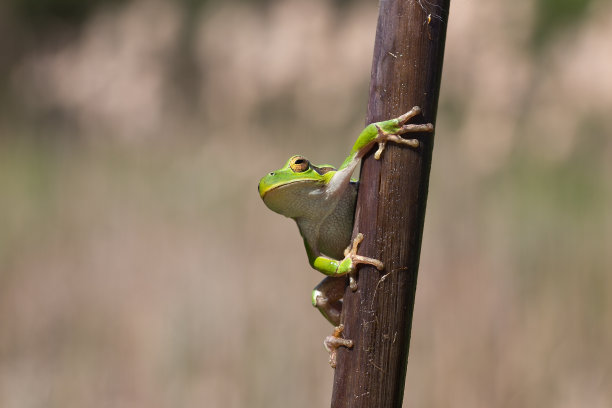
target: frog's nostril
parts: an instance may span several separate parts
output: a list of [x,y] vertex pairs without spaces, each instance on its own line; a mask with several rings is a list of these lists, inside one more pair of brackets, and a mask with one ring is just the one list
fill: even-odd
[[269,174],[270,176],[274,176],[276,174],[274,172],[270,172]]

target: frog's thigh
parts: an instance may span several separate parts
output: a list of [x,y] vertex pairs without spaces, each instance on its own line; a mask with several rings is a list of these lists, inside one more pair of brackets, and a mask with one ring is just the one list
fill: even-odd
[[342,306],[342,297],[343,297],[347,282],[346,276],[336,277],[329,276],[322,280],[314,289],[312,293],[312,302],[313,306],[317,307],[326,319],[331,323],[336,326],[340,324],[340,317]]

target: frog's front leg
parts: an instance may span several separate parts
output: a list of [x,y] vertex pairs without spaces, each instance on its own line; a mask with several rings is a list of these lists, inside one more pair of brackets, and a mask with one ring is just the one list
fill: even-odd
[[433,132],[433,124],[429,123],[425,124],[406,124],[407,121],[413,117],[421,113],[420,107],[416,106],[409,111],[395,119],[387,121],[375,123],[374,126],[376,127],[378,135],[375,140],[378,144],[378,149],[373,156],[378,160],[383,152],[387,142],[393,142],[399,144],[403,144],[415,148],[419,146],[419,141],[416,139],[405,139],[399,136],[400,135],[411,132]]
[[407,121],[421,112],[420,107],[416,106],[401,116],[390,120],[373,123],[367,126],[363,130],[358,137],[352,148],[350,153],[331,179],[328,186],[328,194],[332,196],[335,192],[340,191],[346,186],[350,179],[360,160],[371,150],[374,145],[378,144],[378,149],[374,155],[375,159],[379,160],[387,142],[392,142],[405,145],[412,147],[418,147],[420,143],[417,139],[404,139],[399,136],[411,132],[433,132],[434,128],[433,124],[429,123],[423,124],[406,124]]

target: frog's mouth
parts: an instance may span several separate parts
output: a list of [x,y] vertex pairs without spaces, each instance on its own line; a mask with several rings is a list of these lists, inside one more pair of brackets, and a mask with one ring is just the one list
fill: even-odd
[[[291,181],[287,181],[285,180],[270,184],[266,182],[266,178],[263,178],[258,185],[258,192],[262,200],[269,193],[273,191],[278,192],[283,191],[289,188],[292,189],[298,185],[302,185],[306,186],[312,183],[319,183],[321,180],[303,178],[305,179],[298,179]],[[295,194],[299,194],[300,192],[299,188],[295,190]]]
[[285,182],[269,185],[264,185],[264,183],[259,182],[258,187],[258,194],[259,192],[261,198],[263,199],[269,192],[276,190],[281,190],[292,185],[304,180],[294,180],[296,181],[289,182]]

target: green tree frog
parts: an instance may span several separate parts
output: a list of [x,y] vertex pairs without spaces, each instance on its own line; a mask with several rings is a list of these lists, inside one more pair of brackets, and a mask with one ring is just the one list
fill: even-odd
[[330,365],[335,366],[336,349],[341,346],[352,347],[352,341],[340,337],[343,327],[340,323],[343,294],[348,280],[352,291],[357,289],[354,273],[357,264],[371,264],[379,270],[383,270],[383,262],[356,254],[363,235],[359,232],[351,244],[351,239],[359,183],[350,177],[365,154],[378,144],[378,149],[374,156],[379,159],[388,141],[415,148],[419,146],[418,139],[405,139],[399,136],[409,132],[433,132],[433,124],[407,124],[408,120],[422,112],[419,107],[413,107],[410,111],[394,119],[370,124],[359,135],[348,156],[337,170],[329,165],[315,165],[303,156],[297,155],[290,158],[283,167],[264,176],[259,182],[258,191],[266,206],[273,211],[295,220],[303,239],[310,266],[328,276],[312,290],[312,303],[335,328],[332,336],[326,337],[325,346],[330,353]]

